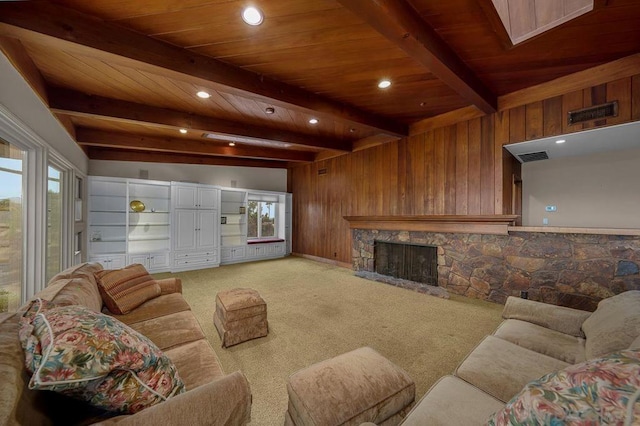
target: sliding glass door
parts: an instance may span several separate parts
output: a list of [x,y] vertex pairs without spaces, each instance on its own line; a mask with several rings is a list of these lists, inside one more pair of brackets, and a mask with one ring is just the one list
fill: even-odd
[[21,303],[21,299],[23,275],[23,238],[24,218],[23,214],[24,162],[25,152],[0,139],[0,313],[15,310]]
[[63,223],[62,182],[63,173],[59,170],[52,166],[48,166],[48,173],[47,198],[47,237],[46,260],[46,283],[57,273],[60,272],[62,264],[62,227]]

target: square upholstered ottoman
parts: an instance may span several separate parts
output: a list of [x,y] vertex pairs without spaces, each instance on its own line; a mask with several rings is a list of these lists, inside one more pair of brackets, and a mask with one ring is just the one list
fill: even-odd
[[216,296],[216,309],[214,315],[214,324],[222,341],[222,347],[228,347],[253,339],[268,335],[267,308],[266,303],[255,290],[246,288],[237,288],[220,292]]
[[290,376],[287,384],[288,398],[288,410],[285,415],[285,425],[309,426],[314,425],[320,426],[357,425],[367,422],[388,426],[397,425],[409,411],[415,398],[415,383],[406,372],[369,347],[364,347],[312,365]]

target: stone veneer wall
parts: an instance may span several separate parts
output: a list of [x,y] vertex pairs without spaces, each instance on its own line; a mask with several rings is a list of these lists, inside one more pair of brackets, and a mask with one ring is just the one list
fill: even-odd
[[431,245],[438,246],[438,283],[451,293],[501,303],[510,295],[519,296],[521,291],[527,291],[529,299],[594,311],[599,300],[627,290],[640,290],[640,236],[618,236],[612,235],[512,232],[508,235],[462,234],[403,231],[383,231],[354,229],[353,234],[353,262],[355,271],[374,271],[374,240]]

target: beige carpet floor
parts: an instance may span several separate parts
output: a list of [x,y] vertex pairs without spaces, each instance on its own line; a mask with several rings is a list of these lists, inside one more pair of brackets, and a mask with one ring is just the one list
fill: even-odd
[[[501,321],[502,305],[455,296],[448,300],[355,277],[350,270],[297,257],[232,265],[205,270],[176,273],[183,280],[183,292],[220,359],[226,372],[243,371],[250,383],[253,396],[252,425],[282,425],[287,404],[286,381],[288,376],[298,370],[314,363],[363,346],[370,346],[407,371],[416,383],[417,399],[421,397],[438,378],[452,372],[465,355],[487,334],[491,333]],[[258,291],[268,304],[269,333],[267,337],[246,342],[224,350],[212,321],[217,291],[236,287],[249,287]]]

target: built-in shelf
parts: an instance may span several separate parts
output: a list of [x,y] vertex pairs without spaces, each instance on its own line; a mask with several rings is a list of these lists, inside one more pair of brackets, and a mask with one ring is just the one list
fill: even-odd
[[403,231],[416,231],[450,233],[473,233],[507,235],[509,227],[513,227],[518,216],[514,215],[399,215],[397,216],[345,216],[344,219],[348,221],[351,229],[361,229]]
[[[90,259],[101,262],[104,267],[111,268],[116,266],[114,255],[150,254],[147,258],[132,259],[128,257],[117,257],[117,265],[123,267],[125,263],[142,263],[150,270],[161,271],[170,269],[168,253],[170,246],[170,186],[169,182],[105,177],[91,177],[89,181],[90,188],[89,207],[89,221],[88,238]],[[132,200],[140,200],[147,208],[141,212],[135,212],[129,207]]]

